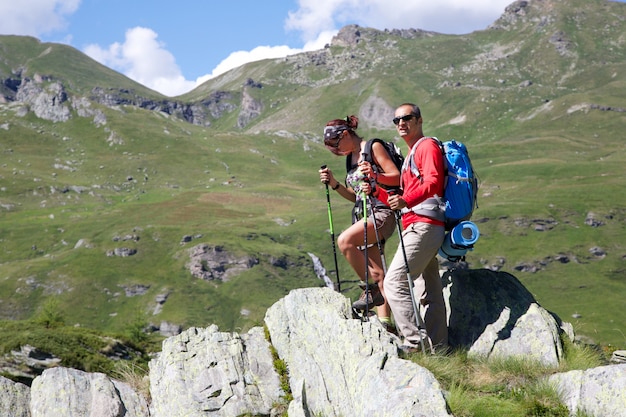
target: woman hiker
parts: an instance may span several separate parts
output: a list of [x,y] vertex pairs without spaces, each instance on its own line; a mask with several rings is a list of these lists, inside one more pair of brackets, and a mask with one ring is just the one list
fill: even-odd
[[[378,318],[388,331],[395,332],[395,327],[391,320],[389,307],[385,299],[383,283],[385,268],[377,240],[382,244],[393,234],[395,227],[394,212],[386,205],[370,195],[377,187],[390,188],[400,186],[400,173],[383,144],[377,141],[372,143],[371,151],[372,155],[364,155],[366,141],[355,132],[358,126],[358,119],[355,115],[342,119],[335,119],[328,122],[324,130],[324,144],[335,155],[347,157],[347,174],[344,185],[336,179],[329,168],[323,168],[319,170],[321,182],[329,186],[344,198],[355,203],[353,208],[352,225],[338,236],[337,245],[345,258],[360,278],[360,285],[364,290],[359,299],[353,304],[353,308],[363,311],[372,309],[376,305]],[[367,232],[365,232],[363,214],[363,197],[368,198],[367,213]],[[368,272],[367,276],[363,243],[367,235],[367,256]],[[366,277],[369,285],[366,290]]]

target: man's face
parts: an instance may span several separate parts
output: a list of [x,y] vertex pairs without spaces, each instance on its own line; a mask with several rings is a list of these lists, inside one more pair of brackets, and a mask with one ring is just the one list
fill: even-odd
[[399,135],[404,138],[408,136],[412,133],[416,133],[417,127],[418,118],[412,113],[412,108],[409,106],[400,106],[395,112],[393,122],[396,125],[396,129]]

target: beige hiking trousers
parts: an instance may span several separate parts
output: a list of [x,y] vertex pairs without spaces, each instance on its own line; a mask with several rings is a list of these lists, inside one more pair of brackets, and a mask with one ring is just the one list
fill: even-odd
[[448,335],[445,300],[444,300],[438,262],[436,256],[445,236],[445,231],[444,227],[421,222],[417,222],[412,224],[403,231],[401,241],[388,269],[387,274],[384,279],[384,290],[387,301],[392,311],[396,325],[404,339],[404,344],[418,347],[423,336],[419,331],[410,292],[402,246],[403,240],[409,265],[410,275],[414,283],[414,296],[419,302],[420,311],[426,331],[429,340],[424,340],[425,345],[435,349],[447,347]]

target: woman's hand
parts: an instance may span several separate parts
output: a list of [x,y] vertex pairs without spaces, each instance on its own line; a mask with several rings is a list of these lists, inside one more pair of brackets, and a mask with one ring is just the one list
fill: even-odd
[[364,180],[360,187],[360,191],[364,193],[366,195],[373,195],[376,191],[377,187],[375,181],[366,180]]
[[376,179],[377,175],[372,166],[369,162],[365,161],[362,161],[358,163],[359,170],[370,179]]
[[327,184],[331,186],[331,188],[335,186],[337,182],[334,178],[332,172],[328,167],[324,167],[319,170],[320,176],[320,181],[325,184]]

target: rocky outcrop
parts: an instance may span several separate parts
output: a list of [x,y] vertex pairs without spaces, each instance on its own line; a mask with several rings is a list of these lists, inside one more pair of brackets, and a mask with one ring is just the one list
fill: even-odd
[[211,126],[211,119],[218,119],[226,113],[234,111],[237,107],[234,102],[235,98],[232,93],[228,92],[218,91],[213,92],[206,98],[198,102],[191,103],[168,99],[162,100],[157,100],[140,96],[131,90],[121,89],[105,89],[97,87],[92,90],[89,99],[97,103],[110,107],[115,107],[123,105],[128,105],[137,107],[148,110],[162,112],[182,119],[195,125],[204,126]]
[[4,377],[0,376],[0,415],[4,416],[19,417],[30,417],[29,404],[30,406],[30,388],[23,384],[14,382]]
[[[430,371],[397,355],[400,338],[386,332],[374,315],[368,322],[353,319],[349,299],[328,288],[305,288],[292,291],[268,309],[265,318],[267,333],[259,326],[244,334],[220,332],[215,324],[204,329],[191,328],[163,342],[162,351],[150,363],[150,406],[142,394],[128,385],[101,374],[84,372],[60,367],[47,370],[33,381],[31,388],[0,377],[0,415],[23,417],[57,416],[146,417],[265,415],[280,415],[287,409],[289,416],[365,416],[374,415],[405,416],[451,416],[441,386]],[[572,328],[542,308],[514,276],[506,273],[483,270],[456,270],[443,275],[449,314],[450,343],[453,348],[467,348],[470,354],[487,357],[522,357],[556,367],[562,355],[560,336],[564,331],[573,338]],[[572,415],[582,410],[589,416],[624,416],[626,363],[555,374],[546,381],[555,387]]]
[[[87,97],[73,94],[67,91],[65,85],[60,81],[44,75],[37,74],[32,78],[23,77],[21,71],[5,79],[0,79],[0,83],[6,91],[0,91],[0,102],[17,102],[25,105],[23,115],[30,110],[39,118],[56,122],[66,122],[72,117],[72,109],[78,116],[93,118],[93,122],[98,126],[106,125],[106,115],[95,105],[100,105],[112,108],[126,105],[165,113],[199,126],[210,126],[212,120],[217,119],[237,109],[236,96],[231,92],[216,91],[200,101],[196,102],[185,102],[168,99],[159,100],[151,98],[142,97],[132,90],[95,87]],[[244,99],[240,121],[243,126],[252,119],[258,116],[258,111],[261,107],[260,103]],[[250,109],[251,104],[254,108]]]
[[192,275],[203,280],[218,280],[227,281],[230,277],[235,276],[244,271],[259,263],[257,258],[246,256],[239,257],[227,251],[222,246],[210,246],[206,244],[201,244],[194,247],[189,250],[189,261],[186,266]]
[[149,414],[146,400],[136,393],[128,384],[114,380],[101,373],[89,373],[67,368],[59,367],[47,370],[39,377],[34,380],[30,390],[30,417],[37,417],[90,416],[115,417],[119,416],[130,417],[147,417]]
[[70,111],[68,103],[68,96],[63,85],[59,82],[45,82],[41,79],[35,80],[25,80],[20,87],[16,95],[16,100],[28,105],[37,117],[55,122],[66,122],[70,117]]
[[165,417],[188,416],[236,416],[248,413],[254,415],[269,415],[274,403],[278,402],[283,393],[280,387],[280,379],[274,368],[270,347],[262,328],[257,327],[242,335],[219,332],[217,326],[213,325],[205,329],[192,328],[175,337],[165,340],[159,357],[150,363],[151,395],[153,399],[151,406],[151,415]]
[[241,107],[239,115],[237,121],[237,128],[244,128],[254,119],[260,116],[263,109],[262,101],[257,100],[249,93],[248,88],[244,88],[242,96]]
[[14,350],[9,353],[4,355],[0,360],[0,370],[5,375],[10,375],[15,378],[26,381],[32,380],[35,376],[39,375],[45,370],[49,368],[55,367],[60,365],[61,359],[51,354],[30,345],[22,345],[19,350]]
[[449,416],[441,387],[431,372],[411,362],[399,358],[397,346],[400,339],[385,331],[379,321],[362,322],[352,319],[351,306],[347,299],[339,293],[326,289],[305,289],[294,291],[271,307],[266,314],[265,321],[271,335],[272,344],[289,369],[290,384],[294,399],[289,406],[288,416],[371,416],[375,415],[402,416]]
[[419,37],[432,36],[437,32],[426,31],[419,29],[394,29],[382,31],[366,27],[362,27],[358,25],[353,24],[351,25],[347,25],[341,28],[331,41],[331,45],[345,47],[353,48],[360,43],[368,42],[372,42],[374,39],[382,37],[386,33],[406,39],[414,39]]
[[470,356],[521,356],[530,358],[549,366],[557,366],[563,354],[563,350],[560,338],[562,332],[560,320],[552,315],[540,306],[529,291],[511,274],[486,270],[457,270],[453,272],[447,271],[443,273],[442,278],[447,305],[449,326],[449,344],[454,348],[468,349]]
[[626,364],[603,366],[586,370],[576,370],[551,376],[548,380],[556,388],[559,393],[561,400],[574,415],[579,412],[589,416],[615,417],[626,416]]

